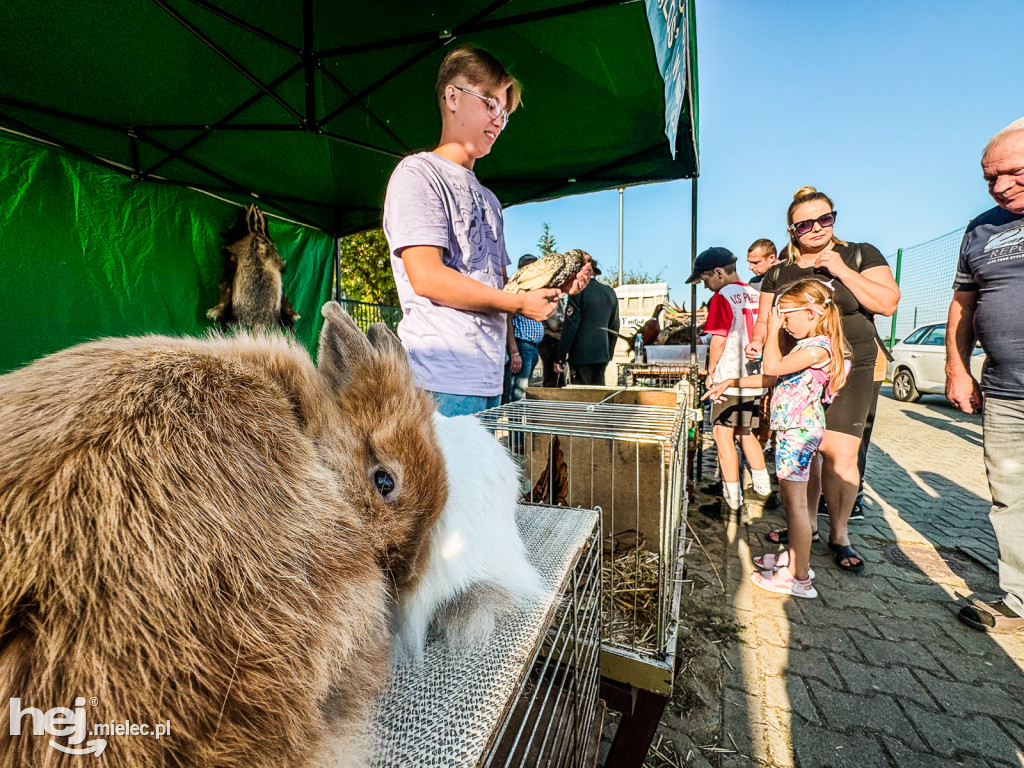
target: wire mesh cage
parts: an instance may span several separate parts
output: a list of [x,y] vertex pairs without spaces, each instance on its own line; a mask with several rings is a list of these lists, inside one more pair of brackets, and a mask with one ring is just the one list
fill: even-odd
[[[686,408],[670,393],[661,393],[663,405],[640,405],[631,403],[525,400],[507,404],[477,414],[482,423],[518,457],[529,485],[523,500],[572,507],[601,508],[603,534],[602,675],[657,693],[671,692],[678,621],[682,528],[685,524],[686,441]],[[560,398],[592,394],[581,390],[580,394],[559,390],[537,390]]]
[[601,723],[598,714],[601,585],[600,574],[600,520],[596,511],[581,509],[568,510],[539,505],[521,505],[516,519],[531,563],[538,569],[548,590],[534,605],[502,622],[487,649],[452,659],[442,641],[428,644],[423,668],[401,667],[395,670],[378,705],[376,728],[380,738],[373,766],[502,767],[581,768],[595,763]]
[[[699,472],[702,466],[703,452],[703,405],[700,399],[703,389],[702,363],[695,367],[688,363],[674,362],[643,362],[639,363],[619,363],[618,368],[618,383],[620,387],[648,389],[667,389],[676,391],[681,393],[680,401],[686,400],[692,409],[687,418],[692,421],[688,446],[688,466]],[[688,487],[688,500],[692,502],[695,497],[695,478],[691,478]]]
[[691,378],[691,368],[689,364],[681,363],[618,363],[618,382],[621,387],[641,387],[671,389],[687,383]]

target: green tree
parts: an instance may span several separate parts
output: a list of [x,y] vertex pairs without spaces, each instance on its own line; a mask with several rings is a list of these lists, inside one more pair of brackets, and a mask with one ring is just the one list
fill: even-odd
[[652,275],[647,272],[634,269],[624,270],[623,278],[620,284],[618,277],[618,272],[612,273],[602,273],[598,280],[610,286],[615,287],[619,285],[642,284],[647,284],[663,282],[663,277],[664,269]]
[[538,248],[542,257],[557,252],[557,246],[555,238],[550,231],[550,223],[543,223],[543,233],[538,242]]
[[398,294],[390,264],[390,252],[383,232],[380,228],[340,238],[340,283],[342,293],[350,299],[381,304],[398,305]]

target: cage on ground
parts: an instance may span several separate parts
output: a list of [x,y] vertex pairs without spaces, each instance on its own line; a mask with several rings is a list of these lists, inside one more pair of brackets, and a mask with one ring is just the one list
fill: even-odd
[[521,505],[516,519],[530,561],[541,574],[547,590],[533,606],[501,621],[488,647],[461,657],[452,657],[441,640],[428,643],[423,667],[396,667],[378,706],[375,728],[379,736],[374,767],[414,765],[428,768],[509,767],[581,768],[595,764],[603,717],[599,702],[600,603],[600,521],[596,511],[581,509],[566,510],[540,505]]
[[681,553],[686,507],[684,496],[687,460],[686,439],[690,397],[689,391],[611,390],[594,386],[558,389],[530,388],[526,399],[478,413],[481,422],[518,457],[526,479],[524,501],[602,509],[603,546],[602,651],[601,672],[607,678],[660,694],[671,693],[675,666],[682,560]]

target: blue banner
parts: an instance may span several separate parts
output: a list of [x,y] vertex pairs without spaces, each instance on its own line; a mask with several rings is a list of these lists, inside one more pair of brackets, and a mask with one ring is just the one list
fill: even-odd
[[680,116],[686,93],[689,36],[688,31],[688,0],[645,0],[648,21],[656,53],[657,63],[665,85],[665,132],[673,159],[676,155],[677,131]]

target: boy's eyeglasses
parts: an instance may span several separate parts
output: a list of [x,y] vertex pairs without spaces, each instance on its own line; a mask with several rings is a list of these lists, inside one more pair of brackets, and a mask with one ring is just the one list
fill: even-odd
[[837,211],[832,211],[814,219],[809,219],[793,223],[789,228],[796,232],[799,235],[804,235],[812,231],[815,223],[824,228],[833,226],[837,215]]
[[509,114],[506,108],[500,104],[498,100],[492,97],[487,97],[464,88],[453,85],[454,88],[467,94],[472,95],[480,99],[486,103],[489,116],[494,120],[498,121],[501,128],[506,127],[509,119]]

